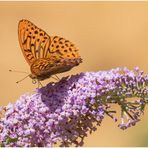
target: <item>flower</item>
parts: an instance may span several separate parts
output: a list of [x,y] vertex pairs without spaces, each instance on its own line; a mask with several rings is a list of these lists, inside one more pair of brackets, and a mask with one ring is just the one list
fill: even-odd
[[84,138],[87,136],[88,132],[92,133],[92,131],[95,131],[97,125],[101,125],[102,121],[106,115],[110,116],[116,123],[118,119],[115,116],[117,111],[112,108],[112,104],[118,104],[121,108],[121,123],[118,124],[118,127],[122,129],[127,129],[127,128],[135,125],[140,119],[141,114],[144,112],[144,108],[148,101],[148,87],[147,89],[148,81],[148,76],[146,75],[136,67],[135,69],[130,71],[126,68],[120,68],[112,69],[108,71],[90,72],[82,73],[68,77],[64,77],[58,82],[54,83],[50,83],[46,86],[36,90],[33,94],[29,95],[29,94],[22,95],[14,104],[10,104],[5,107],[5,113],[3,118],[1,118],[0,123],[1,130],[0,134],[0,138],[1,146],[28,146],[51,146],[56,143],[61,142],[60,146],[69,146],[74,143],[77,146],[82,146]]

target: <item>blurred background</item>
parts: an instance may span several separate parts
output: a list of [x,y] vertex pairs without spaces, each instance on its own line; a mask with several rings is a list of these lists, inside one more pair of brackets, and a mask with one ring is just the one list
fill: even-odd
[[[14,83],[27,75],[18,73],[10,73],[9,69],[30,72],[30,68],[24,58],[18,42],[18,22],[23,18],[30,20],[39,27],[46,31],[50,35],[57,35],[66,38],[72,42],[80,49],[80,53],[83,59],[83,63],[69,71],[62,74],[58,74],[59,78],[69,75],[81,72],[107,70],[118,67],[125,67],[132,69],[136,66],[140,67],[144,72],[148,74],[147,58],[148,56],[148,2],[0,2],[0,80],[1,86],[0,101],[0,105],[7,105],[9,102],[14,103],[19,97],[19,96],[27,92],[33,92],[37,86],[37,85],[32,84],[30,77],[18,84]],[[85,142],[84,146],[140,146],[148,146],[148,129],[147,125],[148,119],[148,109],[146,108],[145,113],[140,122],[136,126],[124,131],[120,130],[114,122],[108,117],[105,118],[101,127],[98,127],[98,130],[85,138]],[[43,82],[43,85],[45,85],[54,79],[48,79]]]

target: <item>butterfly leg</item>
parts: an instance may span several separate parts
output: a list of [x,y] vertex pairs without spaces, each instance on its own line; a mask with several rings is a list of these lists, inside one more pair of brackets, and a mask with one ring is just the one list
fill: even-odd
[[61,80],[55,75],[55,77],[53,76],[50,77],[57,81]]
[[40,88],[40,86],[43,87],[42,83],[38,80],[38,88]]
[[60,79],[56,74],[55,76],[59,81]]

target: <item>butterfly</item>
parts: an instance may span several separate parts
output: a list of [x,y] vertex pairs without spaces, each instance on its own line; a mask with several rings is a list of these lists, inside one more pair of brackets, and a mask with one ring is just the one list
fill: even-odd
[[29,20],[23,19],[19,21],[18,28],[18,33],[19,43],[22,50],[24,56],[30,67],[31,74],[28,76],[34,80],[36,80],[41,81],[51,77],[53,75],[64,72],[68,71],[74,67],[75,66],[79,65],[82,61],[78,51],[78,47],[77,49],[74,44],[67,40],[62,37],[56,36],[50,36],[43,30],[39,28],[31,22]]

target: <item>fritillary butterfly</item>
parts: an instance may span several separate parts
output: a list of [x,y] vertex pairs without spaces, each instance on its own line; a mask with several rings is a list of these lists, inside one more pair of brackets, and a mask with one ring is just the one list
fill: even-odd
[[64,72],[69,70],[75,66],[79,65],[82,61],[82,60],[78,52],[78,50],[70,41],[58,36],[49,36],[46,32],[39,28],[31,22],[27,20],[23,19],[19,22],[18,28],[18,32],[19,42],[24,56],[26,60],[30,66],[31,74],[29,75],[32,79],[36,79],[40,81],[48,78],[55,74]]

